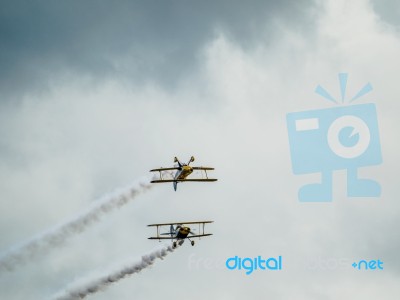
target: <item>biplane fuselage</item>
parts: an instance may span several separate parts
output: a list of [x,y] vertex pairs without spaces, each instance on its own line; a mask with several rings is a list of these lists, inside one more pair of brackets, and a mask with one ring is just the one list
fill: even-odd
[[182,240],[186,238],[187,238],[187,237],[190,232],[191,231],[189,227],[180,227],[176,234],[175,238],[179,240],[182,239]]
[[183,165],[180,170],[177,171],[174,177],[175,180],[184,180],[193,172],[193,168],[192,167],[187,165]]
[[[211,233],[206,233],[204,228],[206,223],[211,223],[214,221],[198,221],[194,222],[188,222],[153,224],[147,225],[150,227],[157,227],[157,232],[156,236],[149,237],[149,239],[160,240],[165,239],[172,240],[174,249],[177,244],[182,245],[185,240],[186,239],[190,240],[192,247],[195,242],[190,239],[204,237],[212,235]],[[193,233],[190,227],[183,225],[184,223],[189,224],[198,224],[199,228],[198,234]],[[169,231],[160,233],[160,227],[164,226],[170,226]],[[176,225],[176,227],[173,226]]]
[[[153,179],[150,183],[159,183],[172,182],[175,191],[177,190],[177,186],[178,182],[185,182],[189,181],[194,182],[213,182],[218,180],[216,179],[212,179],[208,178],[207,171],[210,170],[214,170],[214,168],[206,167],[193,167],[188,164],[194,161],[193,155],[187,164],[181,163],[175,156],[174,162],[178,163],[174,167],[166,168],[151,169],[150,172],[159,172],[161,178],[157,179]],[[206,178],[186,178],[191,174],[192,174],[194,170],[199,170],[204,172]],[[163,171],[171,171],[173,170],[177,170],[175,174],[171,179],[163,179]]]

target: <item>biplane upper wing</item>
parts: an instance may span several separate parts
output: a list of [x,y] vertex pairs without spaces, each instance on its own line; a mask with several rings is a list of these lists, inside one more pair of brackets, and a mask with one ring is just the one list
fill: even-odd
[[190,224],[201,224],[212,223],[215,221],[191,221],[187,222],[178,222],[166,223],[150,224],[146,226],[150,227],[155,226],[159,226],[176,225],[180,225],[185,224],[183,225]]
[[215,221],[188,221],[190,222],[186,222],[174,223],[177,224],[185,224],[183,225],[190,224],[201,224],[212,223]]
[[214,168],[210,167],[192,167],[193,170],[214,170]]
[[175,225],[178,223],[160,223],[158,224],[152,224],[146,225],[149,227],[160,226]]
[[158,172],[162,171],[173,170],[177,170],[180,168],[176,167],[172,167],[170,168],[162,168],[154,169],[150,170],[150,172],[154,172],[158,171]]

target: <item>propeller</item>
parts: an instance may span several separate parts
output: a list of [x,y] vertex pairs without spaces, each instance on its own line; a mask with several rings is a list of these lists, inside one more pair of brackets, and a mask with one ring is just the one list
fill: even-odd
[[173,225],[170,225],[170,231],[166,233],[162,233],[159,235],[170,235],[171,237],[177,232],[175,231],[177,230],[179,226],[175,230]]
[[189,166],[191,162],[193,162],[195,160],[194,156],[191,156],[191,157],[187,164]]
[[196,235],[195,231],[194,233],[195,229],[192,230],[190,230],[189,234],[194,235]]

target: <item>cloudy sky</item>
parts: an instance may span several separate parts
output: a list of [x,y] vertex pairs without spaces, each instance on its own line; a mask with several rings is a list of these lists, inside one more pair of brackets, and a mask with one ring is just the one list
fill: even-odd
[[[193,154],[198,165],[214,166],[218,182],[209,184],[181,183],[176,193],[170,184],[155,186],[122,207],[103,216],[86,230],[58,244],[33,252],[12,270],[0,272],[0,299],[47,299],[90,274],[100,276],[125,260],[139,258],[160,244],[146,239],[155,232],[145,226],[150,223],[207,219],[216,221],[207,228],[215,235],[202,239],[193,248],[187,243],[150,268],[112,285],[87,299],[219,298],[224,299],[392,299],[399,294],[400,261],[397,257],[400,245],[397,230],[400,226],[398,177],[400,144],[398,140],[400,124],[398,116],[400,109],[398,75],[400,68],[400,5],[395,0],[257,1],[126,1],[104,1],[1,1],[0,14],[0,255],[72,218],[95,203],[97,199],[148,174],[149,169],[172,165],[174,155],[186,162]],[[333,173],[333,201],[329,203],[304,203],[297,201],[300,186],[320,180],[319,174],[293,175],[285,114],[314,109],[327,109],[336,106],[313,92],[318,84],[340,99],[338,73],[348,73],[347,95],[353,95],[369,81],[374,89],[356,102],[376,104],[383,164],[360,168],[360,177],[377,180],[383,189],[379,198],[348,198],[346,192],[346,170]],[[283,257],[282,271],[256,271],[247,277],[242,270],[230,271],[224,267],[225,259],[236,255],[242,257]],[[384,261],[384,270],[356,270],[350,265],[363,259]]]

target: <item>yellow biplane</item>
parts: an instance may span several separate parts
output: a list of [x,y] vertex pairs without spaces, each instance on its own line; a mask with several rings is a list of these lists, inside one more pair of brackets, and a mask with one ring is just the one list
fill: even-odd
[[[178,245],[176,244],[182,245],[185,239],[188,239],[193,247],[195,243],[191,238],[199,238],[212,235],[211,233],[205,233],[205,224],[214,222],[212,221],[197,221],[195,222],[179,222],[169,223],[151,224],[146,226],[151,227],[157,227],[157,235],[147,239],[155,239],[161,241],[161,239],[170,239],[173,243],[173,249]],[[199,234],[194,234],[189,226],[184,226],[190,224],[198,224],[199,228]],[[169,232],[160,233],[160,227],[166,226],[170,226]]]
[[[176,192],[178,182],[185,182],[189,181],[194,182],[213,182],[218,180],[216,179],[212,179],[208,178],[207,171],[210,170],[214,170],[214,168],[206,167],[193,167],[189,164],[196,159],[192,156],[187,164],[181,163],[176,156],[173,161],[178,164],[174,167],[168,168],[163,168],[153,169],[149,172],[160,172],[160,179],[156,180],[152,180],[151,183],[158,183],[173,182],[174,189]],[[190,179],[186,178],[195,170],[200,170],[205,172],[205,178],[196,178]],[[171,170],[176,170],[176,172],[172,179],[164,179],[162,172]]]

